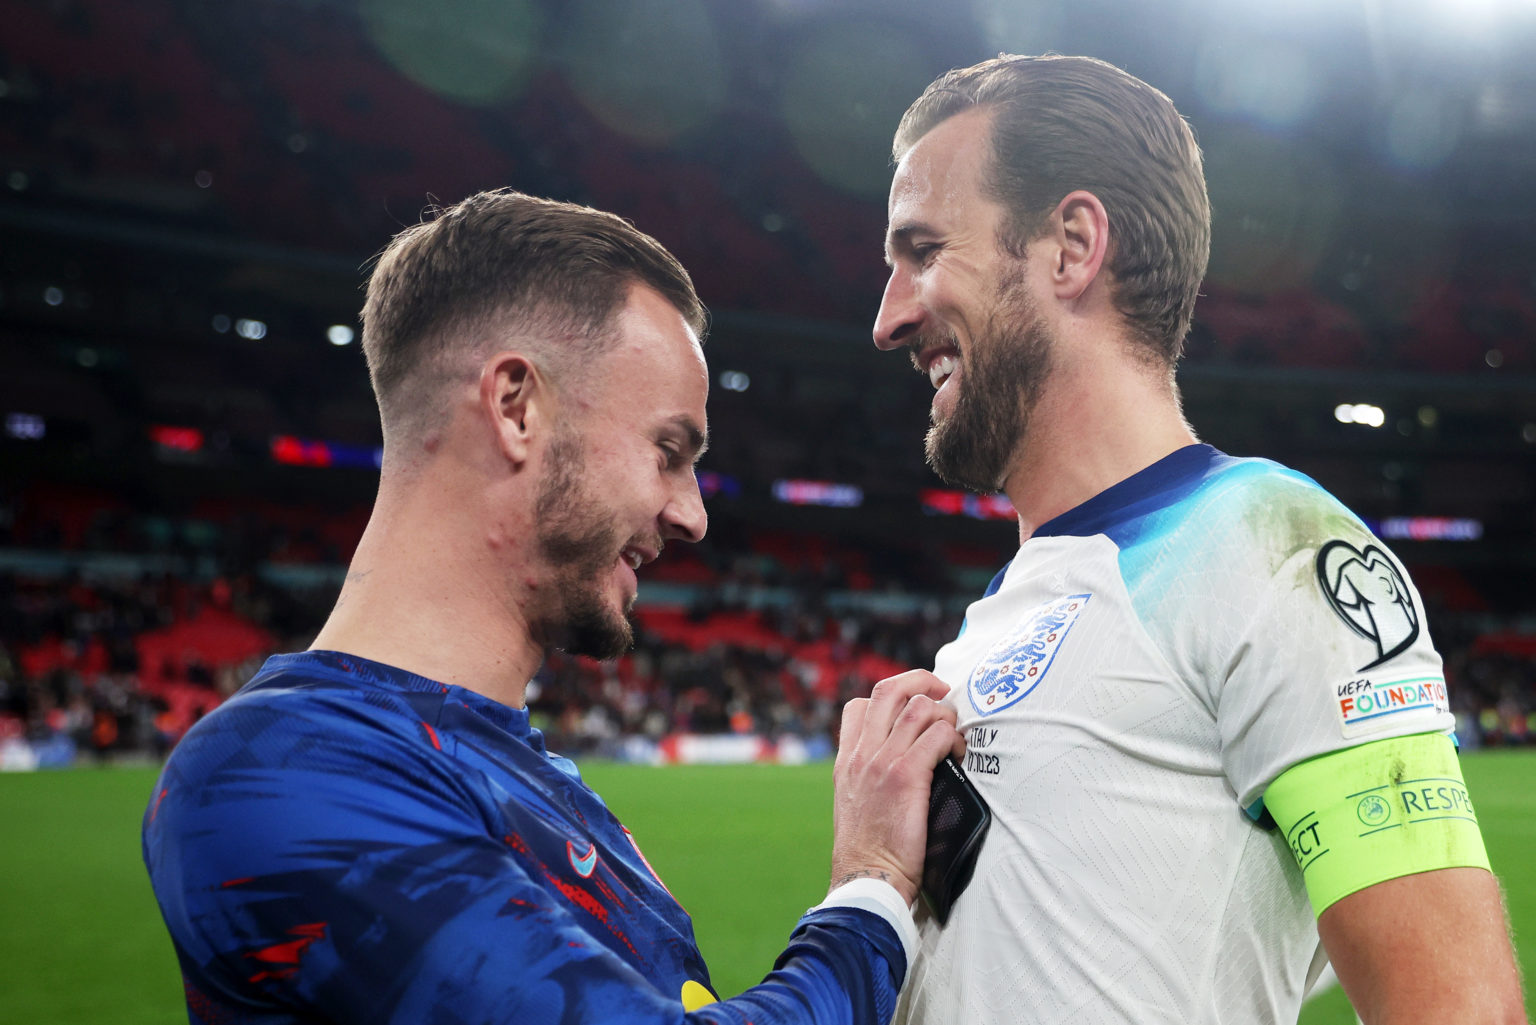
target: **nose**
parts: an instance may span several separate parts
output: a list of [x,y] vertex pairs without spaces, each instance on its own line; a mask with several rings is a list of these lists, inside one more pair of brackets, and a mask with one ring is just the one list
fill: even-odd
[[921,329],[925,313],[918,299],[914,280],[910,272],[898,264],[892,271],[885,288],[873,331],[874,343],[880,350],[890,350],[902,347],[910,337]]
[[663,511],[661,527],[662,537],[667,540],[679,540],[695,543],[704,538],[707,528],[707,516],[695,475],[689,473]]

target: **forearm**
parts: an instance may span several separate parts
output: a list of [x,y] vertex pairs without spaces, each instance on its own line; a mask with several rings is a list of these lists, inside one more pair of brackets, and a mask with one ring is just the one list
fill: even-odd
[[1497,881],[1491,873],[1478,868],[1450,868],[1400,877],[1363,889],[1336,902],[1319,918],[1319,932],[1347,995],[1365,1025],[1509,1025],[1527,1022],[1521,988]]
[[[696,985],[682,991],[639,972],[590,938],[568,931],[545,941],[538,930],[507,938],[522,947],[503,957],[483,960],[470,970],[455,960],[457,976],[446,966],[417,975],[392,997],[382,1018],[354,1010],[367,1002],[359,1000],[329,1002],[328,1018],[340,1022],[383,1021],[407,1025],[428,1019],[444,1023],[544,1021],[568,1025],[887,1025],[905,973],[906,957],[900,938],[884,921],[858,908],[815,908],[796,927],[787,947],[763,982],[730,999],[698,1005],[708,993]],[[449,959],[464,946],[442,933],[429,955]]]

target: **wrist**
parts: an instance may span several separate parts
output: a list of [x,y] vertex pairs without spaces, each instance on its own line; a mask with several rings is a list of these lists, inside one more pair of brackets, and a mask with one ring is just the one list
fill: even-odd
[[888,923],[895,931],[900,941],[909,970],[919,944],[918,933],[910,902],[902,898],[894,887],[872,875],[857,876],[850,882],[834,887],[822,903],[811,909],[810,913],[832,907],[855,908],[877,915]]
[[868,879],[886,883],[894,889],[908,906],[912,905],[917,897],[918,888],[913,882],[900,873],[881,868],[863,867],[840,872],[835,865],[829,893],[856,880]]

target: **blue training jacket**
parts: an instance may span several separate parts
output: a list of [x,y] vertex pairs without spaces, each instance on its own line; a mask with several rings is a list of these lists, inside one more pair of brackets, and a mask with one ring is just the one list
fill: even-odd
[[168,760],[143,819],[144,857],[183,972],[190,1020],[196,1025],[317,1022],[419,1025],[727,1022],[886,1025],[907,966],[897,934],[879,915],[852,908],[825,908],[802,917],[772,975],[740,996],[684,1013],[714,992],[688,916],[650,868],[633,839],[567,759],[548,753],[524,710],[361,658],[329,651],[271,657],[252,681],[190,731]]

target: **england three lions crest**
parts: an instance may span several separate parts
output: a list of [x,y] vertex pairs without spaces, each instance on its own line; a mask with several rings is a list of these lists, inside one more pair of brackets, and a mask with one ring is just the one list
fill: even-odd
[[970,674],[967,687],[970,701],[980,715],[987,716],[1000,712],[1029,694],[1044,678],[1061,646],[1090,598],[1091,594],[1077,594],[1053,600],[1038,606],[1023,616],[1018,627],[1006,635],[991,648]]

